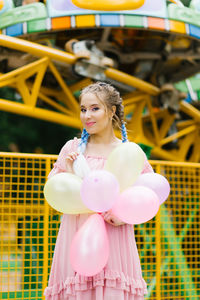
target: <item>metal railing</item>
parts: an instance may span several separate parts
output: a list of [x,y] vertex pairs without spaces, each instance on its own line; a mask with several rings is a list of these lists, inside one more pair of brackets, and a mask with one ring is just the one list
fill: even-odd
[[[55,243],[60,221],[60,214],[53,210],[44,199],[43,188],[48,174],[57,156],[49,155],[10,153],[0,153],[0,226],[1,230],[0,243],[0,299],[32,299],[37,300],[44,299],[43,291],[47,284]],[[195,300],[200,298],[200,242],[199,238],[200,234],[199,200],[200,196],[200,164],[168,162],[162,161],[150,161],[155,171],[163,175],[170,181],[171,191],[169,198],[161,207],[159,212],[153,220],[135,227],[136,238],[144,277],[148,286],[148,293],[144,299],[167,300]]]

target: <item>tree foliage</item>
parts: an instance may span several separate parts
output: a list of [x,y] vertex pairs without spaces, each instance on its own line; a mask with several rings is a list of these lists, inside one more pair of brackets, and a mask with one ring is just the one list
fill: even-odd
[[[78,135],[79,131],[71,128],[53,123],[48,122],[41,120],[14,114],[6,112],[0,111],[0,151],[11,151],[29,153],[39,152],[49,154],[57,154],[66,141]],[[0,98],[6,99],[17,102],[21,102],[20,95],[17,94],[15,89],[7,87],[0,89]]]
[[78,135],[78,130],[70,128],[56,124],[40,120],[18,115],[13,114],[5,112],[0,112],[0,135],[1,139],[0,146],[0,151],[12,151],[14,145],[18,148],[20,152],[31,153],[38,152],[50,154],[57,154],[66,141]]

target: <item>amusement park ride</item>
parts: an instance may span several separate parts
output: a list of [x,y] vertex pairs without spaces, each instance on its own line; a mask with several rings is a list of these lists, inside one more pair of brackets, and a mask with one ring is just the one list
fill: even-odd
[[8,99],[0,99],[0,110],[37,118],[73,127],[80,128],[78,96],[81,88],[93,81],[99,80],[111,83],[119,89],[123,97],[123,102],[125,106],[125,114],[130,140],[147,145],[152,148],[151,152],[153,157],[167,160],[200,162],[200,116],[198,96],[198,78],[188,79],[200,71],[200,1],[192,1],[189,7],[184,7],[180,1],[150,0],[108,0],[104,2],[97,0],[47,0],[45,4],[40,2],[14,7],[12,0],[0,0],[0,88],[5,87],[13,88],[16,92],[16,101]]

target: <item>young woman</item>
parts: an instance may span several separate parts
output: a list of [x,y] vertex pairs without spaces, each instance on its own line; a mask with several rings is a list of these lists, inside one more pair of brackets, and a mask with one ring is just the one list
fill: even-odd
[[[56,243],[51,271],[48,286],[45,290],[46,300],[142,300],[146,291],[146,284],[142,276],[139,258],[135,240],[133,226],[123,223],[109,212],[105,212],[104,216],[108,233],[110,248],[110,253],[108,262],[104,269],[99,273],[92,277],[83,276],[76,273],[70,264],[69,255],[71,242],[76,232],[86,220],[90,216],[85,214],[75,215],[63,215]],[[48,177],[50,177],[60,172],[73,172],[73,163],[81,152],[82,152],[91,170],[104,168],[105,162],[112,150],[123,142],[127,142],[127,137],[125,125],[123,121],[123,107],[119,92],[109,84],[98,82],[83,89],[80,98],[80,116],[84,129],[80,140],[76,138],[67,142],[61,150],[58,159]],[[116,125],[121,128],[122,136],[122,140],[118,139],[113,132]],[[153,171],[146,158],[143,173],[148,172],[153,172]]]

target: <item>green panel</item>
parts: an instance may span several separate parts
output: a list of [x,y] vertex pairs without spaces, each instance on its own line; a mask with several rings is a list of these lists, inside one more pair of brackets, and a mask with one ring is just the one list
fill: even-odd
[[27,31],[28,33],[35,32],[45,31],[47,30],[46,19],[45,17],[45,19],[35,20],[34,20],[27,22]]
[[124,15],[125,25],[125,27],[144,27],[143,21],[143,17],[130,15]]
[[0,299],[8,299],[6,300],[13,299],[17,299],[22,300],[20,299],[27,300],[42,300],[42,294],[43,294],[41,290],[39,291],[31,291],[30,289],[30,291],[8,292],[4,292],[0,293]]
[[46,8],[44,4],[42,3],[34,3],[32,4],[26,5],[15,8],[8,11],[1,15],[0,22],[0,29],[5,28],[12,25],[19,23],[22,23],[30,20],[34,20],[39,19],[46,18],[47,16]]
[[[185,295],[187,296],[186,300],[195,299],[199,299],[198,294],[198,289],[196,289],[195,284],[192,277],[192,273],[190,269],[185,256],[184,253],[181,242],[183,237],[185,237],[186,233],[187,233],[188,229],[191,225],[194,217],[199,210],[199,206],[193,211],[192,212],[187,223],[186,224],[186,228],[182,230],[181,237],[177,236],[176,231],[171,220],[170,215],[168,211],[164,205],[161,205],[160,210],[161,208],[161,215],[165,217],[167,221],[165,224],[161,221],[162,230],[164,234],[164,236],[169,247],[171,251],[171,258],[173,262],[173,264],[176,264],[176,272],[179,279],[180,277],[182,288],[180,289],[184,290]],[[169,257],[166,257],[165,265],[164,268],[169,261]],[[160,269],[162,270],[163,265]],[[170,239],[169,236],[169,232],[170,234]],[[170,286],[169,289],[171,289]],[[192,297],[194,296],[195,298]]]
[[10,271],[8,272],[20,271],[22,267],[22,263],[20,259],[21,259],[20,255],[18,256],[15,255],[15,254],[8,256],[8,261],[2,260],[0,262],[0,268],[2,272],[6,272]]
[[199,101],[200,99],[200,90],[198,91],[197,92],[197,97]]
[[[196,91],[200,90],[200,78],[196,78],[192,77],[193,78],[187,79],[189,80],[192,87],[194,91]],[[188,89],[185,81],[183,81],[176,83],[175,86],[177,89],[183,92],[186,92],[187,94],[188,90]]]
[[26,226],[25,231],[25,235],[24,258],[23,257],[24,264],[24,278],[23,283],[24,281],[23,289],[31,290],[36,289],[40,290],[42,287],[43,262],[43,236],[44,230],[43,232],[44,224],[43,217],[35,218],[37,219],[32,219],[31,216],[26,216],[25,222]]
[[169,20],[170,19],[171,19],[195,25],[199,27],[200,25],[200,12],[193,10],[195,9],[189,9],[191,8],[177,6],[176,4],[170,4],[168,7]]
[[182,92],[183,92],[187,93],[188,91],[187,85],[186,85],[185,81],[180,81],[182,82],[179,82],[175,84],[174,83],[175,88],[181,91]]

